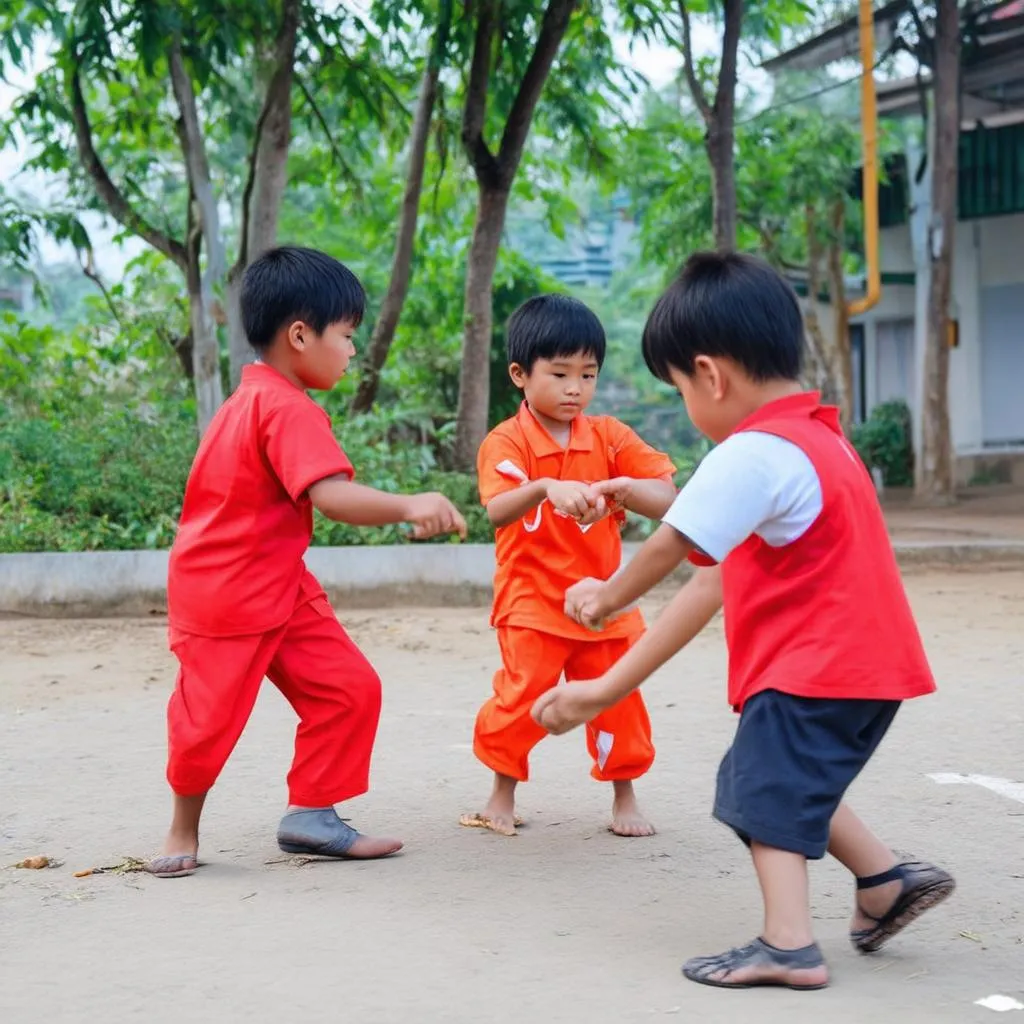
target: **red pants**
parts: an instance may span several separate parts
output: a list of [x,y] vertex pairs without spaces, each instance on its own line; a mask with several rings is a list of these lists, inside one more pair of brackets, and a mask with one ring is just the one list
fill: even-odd
[[[563,674],[568,683],[599,678],[628,650],[636,638],[580,641],[519,627],[502,627],[497,630],[503,665],[493,679],[494,696],[481,708],[476,721],[473,746],[477,757],[493,771],[525,782],[529,777],[528,753],[547,733],[529,716],[534,700],[556,685]],[[599,781],[632,780],[648,772],[655,755],[648,712],[637,690],[586,726],[587,747],[594,764],[591,775]]]
[[265,675],[277,686],[299,716],[294,758],[287,780],[290,804],[323,808],[367,792],[370,761],[381,707],[381,686],[375,671],[338,622],[323,592],[313,598],[302,595],[288,623],[274,631],[263,635],[216,638],[171,631],[170,645],[181,666],[167,710],[169,746],[167,778],[174,792],[183,796],[203,794],[213,786],[248,721]]

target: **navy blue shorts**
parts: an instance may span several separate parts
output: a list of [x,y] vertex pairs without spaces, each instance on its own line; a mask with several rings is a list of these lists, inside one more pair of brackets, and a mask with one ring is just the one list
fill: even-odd
[[897,701],[803,698],[768,689],[754,696],[743,707],[733,744],[723,759],[718,774],[713,816],[733,829],[745,843],[755,842],[820,860],[826,854],[831,821],[847,789],[864,767],[887,732],[901,703]]

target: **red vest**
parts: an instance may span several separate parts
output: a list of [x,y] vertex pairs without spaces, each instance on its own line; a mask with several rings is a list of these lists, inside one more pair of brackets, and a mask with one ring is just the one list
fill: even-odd
[[736,431],[751,430],[776,435],[799,446],[812,462],[821,484],[823,507],[819,517],[803,536],[782,548],[771,547],[754,534],[727,556],[722,566],[725,626],[729,657],[729,701],[737,711],[755,694],[769,688],[801,697],[902,700],[934,692],[935,684],[905,592],[871,476],[841,431],[837,409],[820,404],[818,393],[804,393],[766,404],[741,423]]

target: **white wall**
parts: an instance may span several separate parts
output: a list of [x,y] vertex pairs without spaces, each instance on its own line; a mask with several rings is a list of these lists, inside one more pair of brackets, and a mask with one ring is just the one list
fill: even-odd
[[[960,454],[980,451],[983,445],[982,394],[982,357],[983,345],[981,294],[985,287],[1024,283],[1024,215],[958,223],[955,237],[953,314],[959,321],[959,346],[950,353],[949,399],[952,437],[955,451]],[[914,318],[915,288],[910,285],[883,285],[881,300],[875,308],[855,321],[864,324],[866,404],[869,411],[884,396],[879,394],[878,379],[879,369],[878,322]],[[880,260],[883,273],[913,273],[914,267],[909,226],[903,225],[881,231]],[[913,400],[913,390],[906,398]]]

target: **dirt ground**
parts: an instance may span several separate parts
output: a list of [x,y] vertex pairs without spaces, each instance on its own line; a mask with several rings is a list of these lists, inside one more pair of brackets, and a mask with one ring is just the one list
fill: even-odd
[[489,780],[469,749],[472,721],[497,661],[483,610],[385,610],[342,615],[386,682],[372,793],[347,809],[359,827],[404,836],[407,852],[387,862],[294,864],[277,852],[274,840],[294,721],[283,699],[268,685],[239,748],[207,805],[201,870],[192,878],[170,882],[132,873],[73,878],[73,871],[145,856],[159,844],[169,805],[163,778],[163,708],[174,675],[161,620],[0,621],[0,867],[39,853],[64,862],[50,871],[0,869],[0,1020],[7,1024],[86,1022],[365,1022],[580,1022],[606,1024],[673,1017],[701,1022],[985,1022],[994,1012],[975,1003],[995,994],[1024,999],[1024,786],[938,785],[928,775],[948,772],[1024,783],[1024,572],[916,574],[907,582],[940,683],[940,694],[905,707],[881,751],[852,793],[854,804],[901,851],[935,859],[958,876],[958,894],[874,958],[853,955],[844,936],[853,891],[842,871],[828,861],[812,868],[818,933],[832,969],[833,987],[821,993],[723,992],[687,984],[678,973],[682,959],[748,940],[760,929],[755,883],[745,851],[708,813],[717,762],[735,724],[724,702],[724,648],[718,623],[647,686],[659,757],[640,794],[661,832],[654,838],[624,841],[605,832],[610,793],[589,779],[581,734],[545,741],[534,758],[534,781],[522,790],[523,832],[512,840],[457,827],[458,814],[483,802]]
[[967,490],[961,493],[959,501],[951,507],[927,509],[915,505],[909,492],[891,491],[884,496],[885,515],[894,540],[900,542],[955,544],[992,541],[1012,542],[1024,540],[1024,487],[1001,485]]

